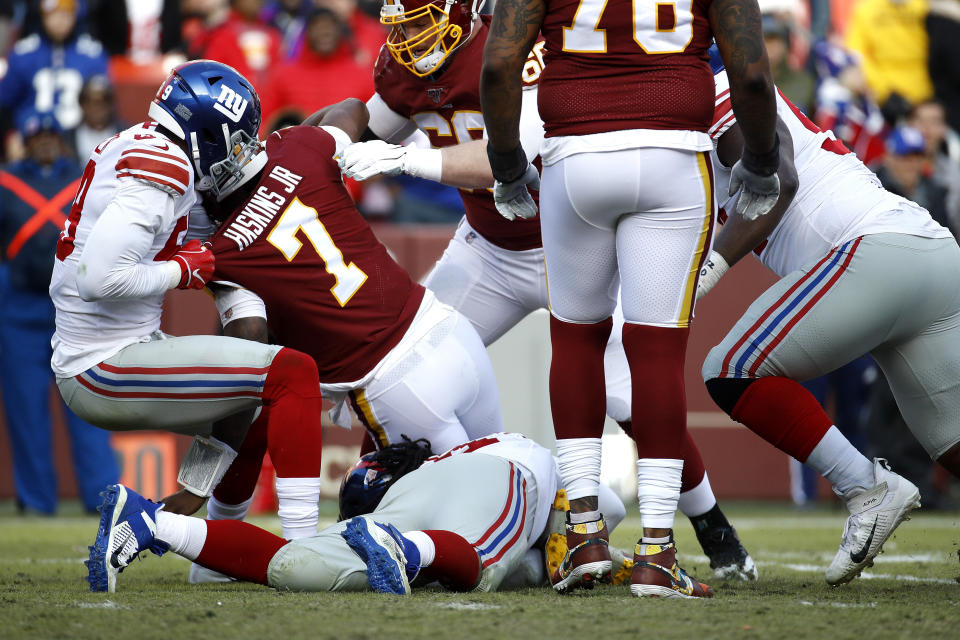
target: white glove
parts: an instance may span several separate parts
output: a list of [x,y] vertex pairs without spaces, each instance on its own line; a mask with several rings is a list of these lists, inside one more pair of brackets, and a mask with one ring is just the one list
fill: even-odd
[[506,219],[512,221],[518,218],[527,219],[535,217],[538,212],[538,208],[527,188],[539,191],[540,187],[540,177],[536,167],[529,163],[525,172],[520,178],[508,183],[502,183],[495,181],[493,192],[494,199],[498,212]]
[[739,160],[734,166],[732,170],[729,184],[728,195],[732,196],[743,187],[735,208],[736,213],[751,221],[769,212],[778,200],[780,189],[779,179],[776,172],[769,176],[765,176],[752,172],[743,165],[743,161]]
[[440,181],[442,170],[442,158],[441,151],[437,149],[422,149],[391,144],[378,140],[364,142],[359,142],[348,145],[337,158],[340,169],[347,177],[360,181],[366,180],[378,175],[393,176],[403,173],[436,181]]
[[697,302],[712,289],[729,268],[729,265],[722,255],[712,250],[700,271],[696,296]]

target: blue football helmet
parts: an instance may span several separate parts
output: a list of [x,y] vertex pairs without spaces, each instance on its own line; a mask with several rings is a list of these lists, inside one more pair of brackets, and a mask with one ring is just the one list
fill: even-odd
[[196,183],[198,190],[210,192],[220,201],[263,167],[267,159],[257,138],[261,120],[261,108],[258,96],[251,83],[231,67],[211,60],[196,60],[176,67],[160,87],[148,110],[148,116],[185,142],[197,176]]
[[401,441],[364,455],[357,463],[346,472],[341,484],[339,493],[340,521],[372,512],[379,504],[386,492],[395,482],[408,473],[420,467],[424,460],[433,454],[429,441],[425,439],[411,440],[404,435]]
[[372,512],[380,502],[383,496],[396,479],[393,474],[389,473],[376,461],[376,451],[365,455],[352,467],[347,471],[341,483],[339,494],[340,520],[344,520]]

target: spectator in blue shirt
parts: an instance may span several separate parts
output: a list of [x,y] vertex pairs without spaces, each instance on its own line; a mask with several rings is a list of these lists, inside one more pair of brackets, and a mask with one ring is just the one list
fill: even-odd
[[107,73],[107,57],[100,43],[86,34],[76,35],[77,13],[77,0],[41,0],[42,32],[33,34],[16,42],[8,59],[8,69],[0,84],[0,127],[4,133],[17,121],[22,120],[26,111],[32,108],[42,112],[53,111],[63,129],[72,129],[80,123],[81,113],[78,98],[85,81],[92,76]]

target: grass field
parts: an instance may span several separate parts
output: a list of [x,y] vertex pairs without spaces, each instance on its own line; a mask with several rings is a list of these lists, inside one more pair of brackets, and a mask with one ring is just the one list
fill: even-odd
[[[835,551],[843,524],[841,512],[828,509],[799,513],[788,506],[727,505],[727,512],[760,567],[758,583],[712,583],[718,595],[711,601],[639,601],[624,587],[602,586],[593,591],[561,598],[548,589],[477,595],[421,590],[406,598],[369,594],[292,594],[244,584],[192,586],[186,583],[187,562],[170,554],[160,558],[149,555],[119,576],[116,594],[88,593],[83,562],[98,521],[92,516],[68,515],[52,519],[16,517],[9,505],[0,505],[0,638],[161,638],[179,640],[193,637],[280,640],[291,638],[507,638],[520,640],[688,637],[692,638],[960,638],[960,514],[919,514],[903,525],[878,558],[874,568],[849,585],[833,589],[823,582],[823,571]],[[687,522],[677,521],[682,564],[705,582],[711,582],[708,568]],[[613,544],[629,548],[637,535],[639,520],[631,516],[614,533]],[[254,519],[254,523],[278,531],[276,519]]]

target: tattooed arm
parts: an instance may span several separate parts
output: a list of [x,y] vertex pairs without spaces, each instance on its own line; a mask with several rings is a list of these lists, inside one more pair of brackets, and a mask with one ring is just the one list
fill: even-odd
[[494,176],[500,182],[509,182],[522,176],[528,163],[520,144],[519,130],[522,96],[521,72],[531,49],[536,40],[545,12],[545,0],[499,0],[495,7],[489,34],[485,46],[480,89],[481,105],[489,142],[488,151]]
[[756,0],[712,0],[709,10],[709,20],[730,81],[732,107],[742,131],[746,150],[762,157],[775,149],[776,116],[775,90],[766,53],[761,26],[761,14]]

